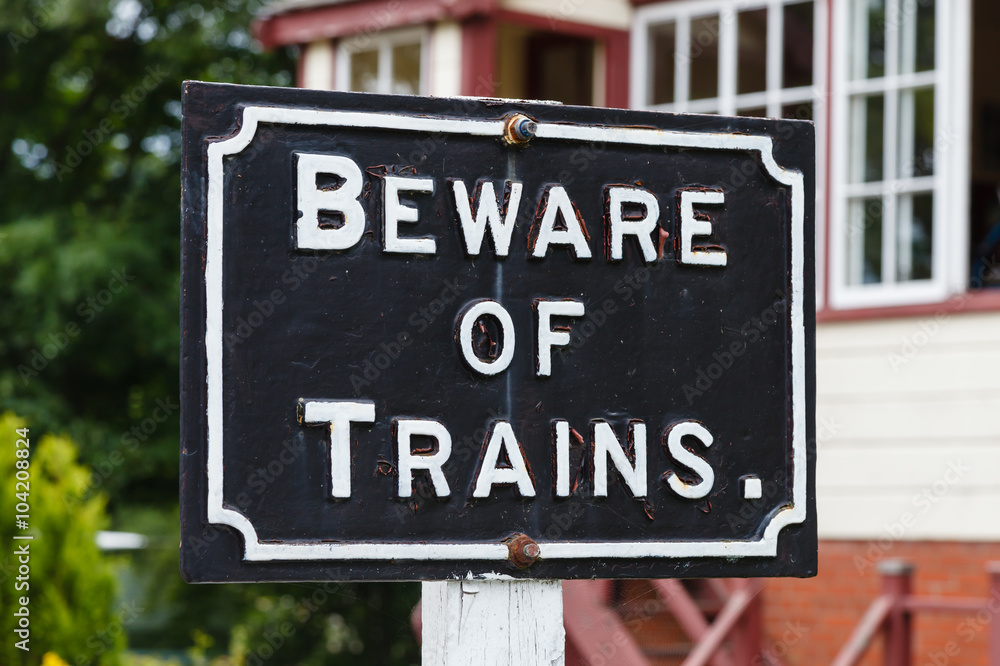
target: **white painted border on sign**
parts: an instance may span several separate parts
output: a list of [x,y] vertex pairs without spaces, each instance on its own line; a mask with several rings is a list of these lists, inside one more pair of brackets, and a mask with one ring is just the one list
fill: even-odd
[[[502,543],[399,543],[261,542],[252,523],[242,514],[223,505],[223,246],[224,156],[238,154],[250,144],[260,124],[309,125],[455,134],[500,138],[504,133],[504,120],[490,121],[377,113],[248,106],[243,111],[243,123],[235,136],[208,144],[207,248],[205,261],[206,307],[208,498],[208,522],[236,528],[244,538],[244,560],[254,561],[351,560],[472,560],[501,562],[508,558],[508,547]],[[740,557],[745,556],[776,557],[779,532],[786,526],[801,523],[806,519],[807,450],[806,429],[804,274],[804,178],[801,172],[783,168],[774,161],[770,137],[733,134],[551,123],[539,123],[535,134],[538,140],[608,143],[630,145],[758,152],[768,174],[776,181],[789,187],[792,193],[791,339],[792,375],[793,503],[773,513],[760,540],[607,542],[576,542],[538,541],[541,559]]]

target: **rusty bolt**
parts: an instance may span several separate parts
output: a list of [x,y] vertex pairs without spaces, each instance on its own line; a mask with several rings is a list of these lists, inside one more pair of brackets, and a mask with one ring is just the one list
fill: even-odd
[[525,568],[532,565],[536,561],[540,554],[540,548],[538,544],[526,535],[520,534],[508,540],[509,558],[512,563],[519,568]]
[[515,144],[521,144],[526,143],[535,136],[537,128],[537,123],[530,118],[522,114],[513,114],[507,117],[505,124],[504,138],[508,143]]

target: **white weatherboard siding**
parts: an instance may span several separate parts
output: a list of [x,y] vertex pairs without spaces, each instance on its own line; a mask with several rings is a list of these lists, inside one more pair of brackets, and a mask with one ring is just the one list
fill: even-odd
[[540,15],[553,20],[592,24],[607,28],[626,30],[631,27],[632,7],[629,0],[502,0],[501,5],[502,9]]
[[818,431],[817,492],[820,537],[825,539],[1000,540],[1000,313],[960,313],[961,301],[944,304],[936,316],[823,324],[817,328],[817,415]]

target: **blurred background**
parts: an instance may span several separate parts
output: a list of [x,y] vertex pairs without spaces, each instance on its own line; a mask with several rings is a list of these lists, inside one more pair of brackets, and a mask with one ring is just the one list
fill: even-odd
[[[33,556],[32,653],[0,643],[0,664],[95,664],[416,664],[420,654],[409,623],[420,589],[416,584],[186,586],[177,572],[180,124],[180,86],[183,79],[403,94],[501,96],[590,105],[812,120],[817,128],[818,479],[821,575],[812,580],[770,580],[725,648],[735,664],[826,664],[841,652],[872,600],[894,584],[928,599],[961,598],[949,609],[916,614],[906,663],[1000,664],[1000,632],[987,601],[1000,585],[985,569],[1000,556],[1000,298],[997,253],[1000,231],[1000,91],[992,66],[1000,55],[1000,5],[982,0],[295,0],[201,3],[148,0],[2,0],[0,15],[0,542],[15,532],[15,441],[27,427],[32,445],[32,529],[40,535]],[[566,598],[606,610],[630,638],[610,655],[570,623],[570,664],[682,664],[739,588],[734,583],[684,581],[678,589],[639,581],[579,588]],[[7,549],[0,556],[0,609],[14,608],[17,564]],[[877,634],[864,664],[899,657]],[[4,611],[0,631],[9,637],[16,623]],[[668,600],[689,599],[688,616]]]

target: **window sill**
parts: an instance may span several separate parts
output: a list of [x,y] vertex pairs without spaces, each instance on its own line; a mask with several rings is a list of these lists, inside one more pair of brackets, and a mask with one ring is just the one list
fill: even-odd
[[932,316],[940,313],[973,312],[1000,310],[1000,287],[974,291],[970,291],[950,297],[947,301],[909,305],[873,307],[867,308],[857,308],[838,310],[827,307],[817,312],[816,319],[818,323],[849,321],[887,318]]

